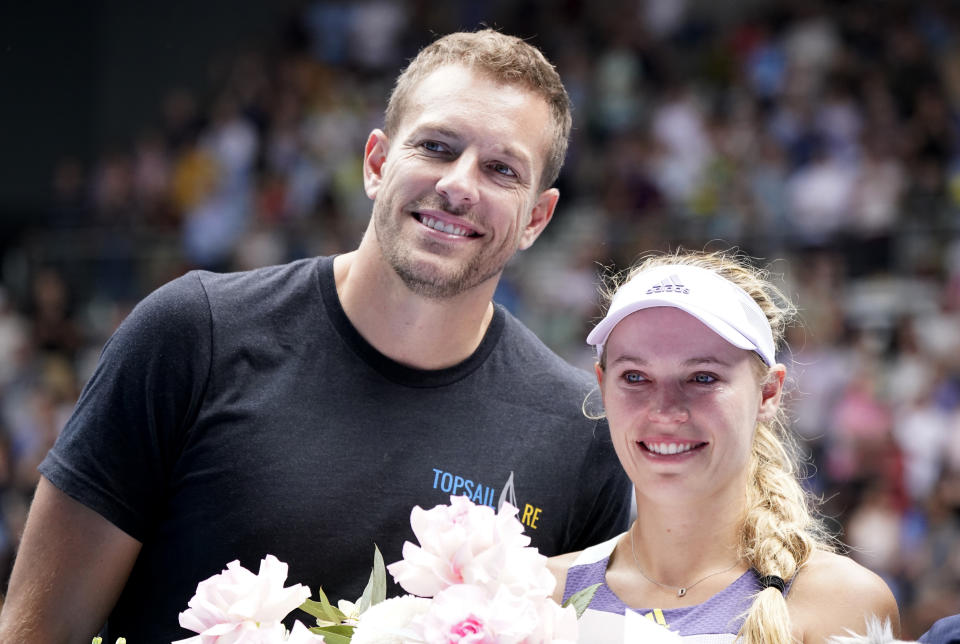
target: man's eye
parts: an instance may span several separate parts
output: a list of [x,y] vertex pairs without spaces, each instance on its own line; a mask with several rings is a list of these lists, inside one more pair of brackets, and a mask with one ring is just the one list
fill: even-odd
[[494,163],[490,166],[493,171],[508,177],[513,177],[517,176],[513,169],[509,166],[505,164],[499,163]]
[[699,384],[711,384],[717,380],[713,375],[705,373],[700,373],[693,376],[693,381]]
[[421,147],[429,152],[433,152],[438,153],[444,152],[446,149],[444,145],[436,141],[424,141],[421,145]]

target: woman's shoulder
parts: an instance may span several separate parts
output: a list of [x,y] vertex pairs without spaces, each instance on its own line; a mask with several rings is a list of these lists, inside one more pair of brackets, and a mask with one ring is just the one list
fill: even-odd
[[845,635],[848,629],[858,633],[865,633],[867,619],[874,615],[882,621],[889,618],[895,635],[899,633],[899,613],[893,594],[880,576],[846,556],[817,549],[796,576],[790,590],[788,598],[792,620],[806,642],[821,641],[832,635]]
[[797,592],[798,598],[809,594],[811,599],[824,600],[828,596],[836,598],[855,598],[860,597],[876,600],[893,596],[886,584],[880,576],[855,561],[850,557],[824,550],[816,550],[805,565],[801,568],[791,591],[791,596]]

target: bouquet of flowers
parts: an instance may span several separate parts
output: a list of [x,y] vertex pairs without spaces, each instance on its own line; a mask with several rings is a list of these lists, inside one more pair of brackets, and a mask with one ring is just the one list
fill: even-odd
[[[416,506],[411,513],[411,525],[420,545],[405,542],[402,560],[385,566],[379,551],[375,550],[373,570],[362,596],[356,603],[341,601],[334,607],[320,589],[318,601],[309,599],[310,589],[300,584],[284,588],[288,566],[267,554],[256,575],[233,561],[223,572],[200,583],[185,612],[179,614],[180,625],[199,634],[173,644],[321,644],[427,644],[457,642],[485,644],[572,644],[578,640],[578,618],[592,598],[596,586],[581,591],[561,607],[550,598],[556,582],[546,566],[546,558],[530,545],[514,506],[505,503],[498,514],[491,507],[474,505],[467,497],[451,497],[450,503],[426,510]],[[316,618],[317,625],[309,628],[297,620],[288,633],[281,620],[298,607]],[[386,571],[409,595],[386,599]]]

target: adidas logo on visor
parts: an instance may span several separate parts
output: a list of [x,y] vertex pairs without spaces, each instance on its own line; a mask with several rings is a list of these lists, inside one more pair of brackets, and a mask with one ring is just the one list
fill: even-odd
[[645,294],[650,295],[664,293],[673,293],[690,294],[690,289],[683,285],[679,277],[675,275],[671,276],[650,287]]

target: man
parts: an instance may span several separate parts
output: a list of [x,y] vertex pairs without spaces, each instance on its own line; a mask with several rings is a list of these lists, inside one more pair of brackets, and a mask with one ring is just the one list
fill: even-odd
[[624,530],[629,511],[629,485],[617,463],[605,425],[589,421],[580,413],[589,378],[553,355],[524,327],[490,299],[511,255],[533,243],[553,216],[559,192],[551,187],[563,160],[570,124],[568,98],[553,68],[538,51],[518,39],[489,31],[448,35],[423,50],[399,78],[387,108],[385,129],[371,132],[364,150],[364,181],[374,214],[358,249],[350,253],[236,274],[188,273],[147,297],[111,338],[73,416],[41,468],[42,474],[0,622],[0,641],[82,642],[106,623],[107,642],[121,635],[136,643],[169,641],[188,635],[176,622],[197,584],[235,558],[251,569],[268,553],[290,564],[290,581],[323,588],[330,597],[356,599],[367,579],[376,542],[388,563],[399,559],[413,505],[431,507],[458,493],[495,507],[505,499],[518,506],[533,544],[549,555],[582,548]]

